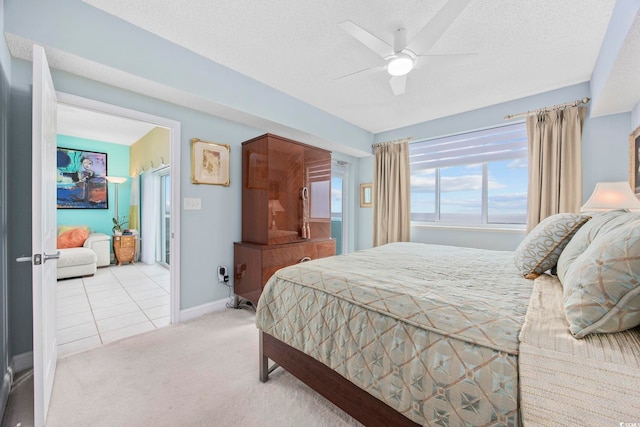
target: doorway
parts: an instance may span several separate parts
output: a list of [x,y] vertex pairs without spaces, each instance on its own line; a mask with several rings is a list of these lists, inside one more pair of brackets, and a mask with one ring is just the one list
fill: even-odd
[[[168,297],[168,312],[166,316],[156,315],[156,319],[146,318],[155,326],[179,322],[180,271],[179,258],[180,243],[179,222],[179,211],[180,129],[180,123],[172,120],[63,93],[58,93],[58,103],[75,108],[146,123],[155,127],[169,129],[169,158],[161,161],[172,167],[155,168],[154,173],[161,169],[161,183],[162,192],[158,198],[162,203],[162,208],[158,204],[158,236],[153,239],[161,243],[159,252],[163,255],[157,260],[159,264],[149,265],[138,262],[132,265],[125,264],[118,267],[112,266],[100,268],[94,277],[79,279],[69,279],[75,281],[72,286],[65,286],[70,295],[84,293],[90,305],[101,303],[91,303],[91,292],[99,291],[101,286],[105,288],[113,287],[118,294],[117,298],[125,299],[127,294],[131,298],[124,303],[137,305],[140,310],[136,313],[131,312],[121,316],[129,321],[153,308],[145,305],[154,299],[158,300]],[[130,228],[135,224],[139,226],[140,222],[133,220],[134,211],[132,208]],[[144,235],[139,234],[139,243],[144,246]],[[137,299],[141,294],[145,294],[145,300]],[[115,282],[105,284],[114,278]],[[130,177],[132,182],[137,179]],[[137,208],[142,209],[139,203]]]
[[142,173],[139,178],[140,190],[141,225],[140,229],[143,236],[143,245],[140,252],[140,260],[146,264],[157,263],[167,268],[171,267],[171,248],[170,244],[171,226],[171,165],[151,169]]
[[349,164],[343,161],[332,160],[331,191],[331,237],[336,239],[336,256],[348,252],[348,203],[349,197],[348,193],[349,169]]

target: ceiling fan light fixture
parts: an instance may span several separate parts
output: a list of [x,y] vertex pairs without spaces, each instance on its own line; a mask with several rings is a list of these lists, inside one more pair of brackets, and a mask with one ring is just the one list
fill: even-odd
[[389,61],[387,68],[388,73],[393,76],[401,76],[405,75],[410,72],[413,68],[413,58],[406,54],[402,53],[398,53],[394,58]]

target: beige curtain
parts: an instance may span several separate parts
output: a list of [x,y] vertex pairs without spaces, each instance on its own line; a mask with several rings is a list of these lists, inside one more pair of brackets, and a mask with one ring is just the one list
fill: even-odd
[[552,214],[579,211],[582,200],[582,160],[581,151],[583,122],[586,116],[586,107],[568,107],[570,108],[552,110],[528,116],[526,121],[528,138],[529,168],[528,200],[527,233],[541,221]]
[[380,144],[376,145],[374,150],[375,156],[375,165],[373,185],[373,220],[374,224],[373,237],[373,245],[377,246],[394,242],[410,240],[410,173],[408,139]]

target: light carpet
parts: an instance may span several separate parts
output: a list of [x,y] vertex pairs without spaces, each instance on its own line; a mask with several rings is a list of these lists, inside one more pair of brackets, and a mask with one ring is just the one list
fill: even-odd
[[281,368],[271,373],[268,383],[261,383],[258,378],[258,333],[255,323],[255,312],[230,309],[119,341],[59,360],[47,426],[343,426],[359,426],[360,424]]

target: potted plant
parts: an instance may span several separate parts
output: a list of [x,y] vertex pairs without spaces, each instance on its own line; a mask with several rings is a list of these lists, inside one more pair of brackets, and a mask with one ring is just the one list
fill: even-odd
[[113,223],[114,225],[112,229],[114,235],[122,235],[123,230],[123,226],[128,223],[125,220],[126,217],[122,216],[124,217],[118,218],[112,218]]

